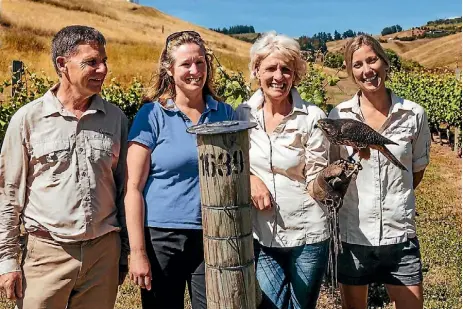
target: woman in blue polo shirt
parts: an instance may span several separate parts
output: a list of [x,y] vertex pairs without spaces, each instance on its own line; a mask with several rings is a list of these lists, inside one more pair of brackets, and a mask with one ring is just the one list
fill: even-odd
[[187,133],[186,129],[192,125],[234,119],[234,113],[232,107],[217,100],[212,87],[213,71],[210,57],[199,34],[193,31],[182,31],[169,35],[159,60],[159,76],[145,103],[137,114],[129,134],[129,144],[127,162],[128,175],[125,202],[127,225],[131,249],[129,271],[130,279],[141,288],[142,308],[184,308],[184,298],[185,284],[188,284],[193,308],[206,308],[199,179],[196,137]]

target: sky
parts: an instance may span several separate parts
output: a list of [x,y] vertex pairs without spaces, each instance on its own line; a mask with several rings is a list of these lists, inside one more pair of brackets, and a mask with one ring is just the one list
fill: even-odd
[[398,24],[405,30],[417,26],[425,25],[427,21],[444,18],[458,17],[462,15],[462,0],[391,0],[387,1],[361,0],[266,0],[139,0],[140,4],[153,7],[165,13],[206,28],[229,27],[235,25],[253,25],[256,32],[263,32],[273,30],[294,37],[305,35],[311,36],[319,32],[328,32],[332,33],[336,30],[341,33],[349,29],[374,34],[380,34],[383,28]]

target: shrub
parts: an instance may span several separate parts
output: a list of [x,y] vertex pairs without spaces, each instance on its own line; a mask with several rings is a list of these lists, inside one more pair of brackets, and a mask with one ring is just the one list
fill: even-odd
[[396,52],[390,49],[385,49],[385,51],[390,61],[392,71],[400,71],[401,67],[401,59],[397,54]]
[[331,68],[341,68],[343,65],[344,61],[344,57],[341,53],[337,53],[329,52],[325,55],[324,60],[324,65]]
[[231,105],[235,108],[244,101],[248,100],[251,95],[251,91],[250,86],[246,85],[246,82],[241,72],[237,73],[230,73],[225,72],[223,68],[219,67],[216,71],[215,81],[214,85],[217,95],[225,102]]
[[134,78],[128,87],[123,87],[114,77],[108,86],[103,87],[101,94],[103,98],[109,102],[116,104],[125,114],[128,117],[130,124],[142,104],[143,86],[141,82],[136,78]]
[[417,37],[415,36],[406,36],[402,37],[399,37],[398,40],[403,41],[413,41],[417,39]]
[[332,106],[327,104],[326,103],[328,99],[326,88],[328,84],[332,85],[333,83],[337,82],[336,79],[331,79],[320,69],[316,68],[313,64],[309,62],[308,67],[307,74],[303,78],[300,83],[297,87],[297,89],[300,94],[302,99],[315,104],[327,113],[328,113]]
[[421,64],[414,60],[409,59],[401,58],[401,70],[406,71],[412,71],[419,70],[423,69],[423,66]]
[[396,94],[419,104],[426,110],[430,123],[434,123],[438,124],[444,122],[452,126],[461,127],[462,119],[462,85],[460,80],[455,74],[443,73],[432,73],[424,71],[414,71],[410,72],[392,72],[388,85]]

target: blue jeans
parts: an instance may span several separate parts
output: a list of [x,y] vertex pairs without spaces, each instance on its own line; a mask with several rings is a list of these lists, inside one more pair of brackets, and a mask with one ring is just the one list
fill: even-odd
[[319,294],[322,281],[327,265],[329,242],[326,240],[318,243],[295,247],[285,248],[265,247],[254,241],[255,254],[257,262],[256,269],[257,278],[263,293],[263,303],[261,308],[276,309],[299,309],[297,308],[310,309],[315,308]]

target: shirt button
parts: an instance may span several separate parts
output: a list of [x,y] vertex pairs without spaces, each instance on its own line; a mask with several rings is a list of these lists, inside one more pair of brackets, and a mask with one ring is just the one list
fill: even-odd
[[84,150],[83,148],[79,148],[78,150],[81,154]]
[[82,175],[84,177],[86,177],[87,173],[86,172],[82,172],[81,176]]
[[87,195],[84,200],[87,201],[91,200],[90,199],[89,195],[88,197]]

